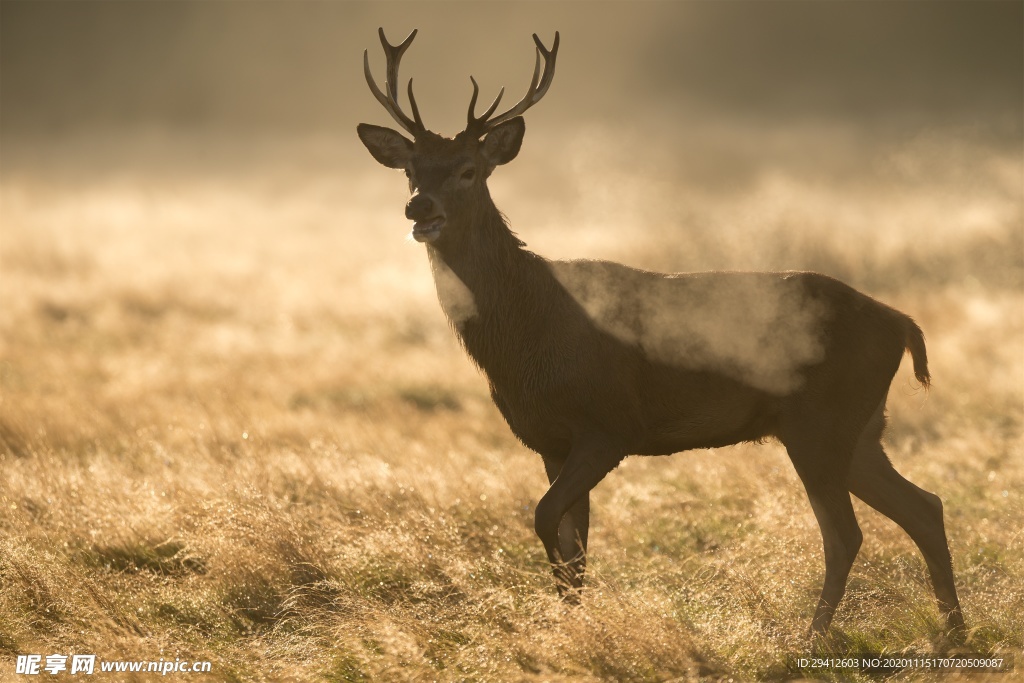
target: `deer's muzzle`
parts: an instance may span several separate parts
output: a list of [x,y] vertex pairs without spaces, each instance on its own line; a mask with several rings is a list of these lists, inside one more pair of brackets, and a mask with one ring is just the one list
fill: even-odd
[[442,208],[430,195],[422,194],[415,194],[406,205],[405,214],[407,218],[414,221],[412,236],[418,242],[430,243],[438,238],[445,223],[446,217]]

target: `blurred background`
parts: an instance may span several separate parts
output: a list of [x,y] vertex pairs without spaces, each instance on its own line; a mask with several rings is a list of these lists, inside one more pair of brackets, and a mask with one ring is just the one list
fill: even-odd
[[[391,123],[362,80],[362,51],[367,48],[379,82],[384,80],[378,25],[397,43],[415,26],[421,31],[403,65],[401,78],[413,77],[427,127],[451,136],[463,127],[473,74],[489,100],[503,84],[512,103],[526,90],[533,64],[533,31],[549,44],[558,29],[563,39],[554,86],[542,105],[529,113],[526,153],[494,182],[514,188],[516,201],[497,201],[521,230],[540,224],[526,241],[565,227],[588,228],[589,238],[621,239],[623,227],[670,229],[678,237],[701,239],[717,227],[699,206],[708,193],[747,197],[763,189],[775,198],[762,210],[777,208],[796,177],[853,197],[861,189],[915,189],[926,183],[958,195],[936,215],[956,211],[956,225],[928,227],[928,235],[976,229],[986,210],[962,195],[972,188],[1006,191],[1015,202],[1020,198],[1022,130],[1022,9],[1019,2],[866,3],[744,2],[559,3],[161,2],[5,2],[2,6],[0,125],[2,177],[78,183],[116,176],[235,180],[271,171],[280,183],[313,187],[328,178],[337,201],[353,206],[388,201],[400,226],[402,184],[375,167],[353,134],[357,122]],[[837,216],[860,211],[842,229],[862,231],[883,220],[889,232],[902,226],[872,212],[869,199],[857,199],[843,205],[823,201]],[[375,178],[380,194],[342,177],[351,174]],[[332,229],[361,230],[339,214]],[[805,267],[796,261],[762,266]],[[383,192],[389,181],[399,194]]]
[[378,26],[397,44],[414,26],[421,30],[402,64],[401,79],[413,77],[427,127],[450,136],[462,129],[474,74],[487,102],[505,85],[509,104],[525,93],[534,64],[533,31],[549,45],[557,29],[562,39],[554,84],[543,102],[528,112],[524,152],[489,181],[497,204],[529,246],[550,257],[606,257],[665,271],[715,269],[818,269],[890,300],[915,290],[1019,292],[1023,285],[1024,7],[1018,2],[655,2],[541,3],[388,2],[3,2],[0,46],[0,180],[2,185],[0,261],[8,325],[42,307],[72,310],[67,300],[107,291],[189,292],[234,308],[320,315],[383,316],[401,327],[412,317],[446,335],[421,247],[407,242],[405,179],[373,162],[354,134],[357,122],[393,124],[370,94],[361,71],[364,48],[379,83],[385,79]]
[[[562,35],[553,87],[529,113],[523,153],[489,180],[496,203],[530,247],[551,258],[605,257],[656,270],[811,269],[831,274],[918,316],[944,310],[948,326],[969,328],[1005,353],[1009,386],[1024,385],[1019,296],[1024,287],[1024,12],[1020,2],[550,2],[35,2],[0,2],[0,290],[5,295],[0,320],[16,337],[36,328],[42,337],[81,325],[66,341],[103,331],[120,338],[140,310],[172,326],[150,330],[155,346],[140,355],[166,363],[170,339],[188,336],[199,346],[175,353],[281,351],[308,341],[293,324],[304,319],[332,339],[340,332],[322,321],[348,320],[341,336],[355,348],[384,329],[428,337],[454,359],[461,359],[437,306],[423,248],[407,239],[405,178],[374,163],[354,133],[358,122],[394,125],[366,87],[361,63],[365,48],[379,84],[385,80],[378,26],[397,44],[415,27],[420,31],[402,64],[401,80],[412,77],[427,127],[451,137],[463,128],[474,74],[487,102],[504,85],[509,106],[525,93],[534,65],[533,32],[550,46],[556,29]],[[415,371],[397,364],[363,362],[371,383]],[[962,342],[953,340],[951,364],[971,355]],[[167,310],[214,310],[176,320]],[[271,343],[268,330],[292,334]]]
[[[381,82],[383,61],[375,30],[382,25],[396,43],[415,27],[422,30],[403,66],[402,78],[415,77],[427,125],[451,136],[463,126],[471,73],[489,95],[504,84],[515,98],[529,81],[533,61],[531,32],[549,43],[556,29],[564,36],[555,89],[543,108],[530,113],[531,128],[564,133],[592,125],[629,135],[644,135],[644,152],[670,147],[680,167],[706,182],[735,179],[766,163],[780,163],[773,145],[733,143],[725,150],[700,146],[701,137],[737,128],[747,135],[837,132],[865,157],[882,145],[947,130],[999,149],[1018,149],[1021,141],[1022,74],[1021,7],[1017,2],[867,3],[743,2],[545,3],[193,2],[5,2],[2,11],[2,131],[8,166],[24,159],[19,153],[33,138],[97,134],[117,136],[159,131],[169,135],[245,136],[255,141],[275,136],[350,133],[354,121],[387,119],[368,93],[362,76],[361,51],[367,47]],[[804,148],[804,163],[827,162],[823,152]]]
[[493,92],[504,83],[513,95],[530,77],[533,31],[549,43],[555,30],[561,30],[565,43],[559,60],[557,100],[547,102],[541,122],[548,127],[615,121],[616,128],[659,111],[677,116],[675,129],[717,122],[767,126],[842,125],[891,137],[944,126],[968,129],[988,142],[1015,145],[1021,133],[1021,6],[1017,2],[869,3],[742,2],[567,3],[467,3],[251,2],[229,3],[177,2],[3,2],[3,130],[6,137],[149,126],[183,131],[204,129],[271,134],[337,130],[352,121],[379,115],[362,82],[361,51],[369,47],[376,67],[382,66],[375,28],[382,25],[396,43],[416,26],[422,30],[402,73],[416,78],[428,123],[449,134],[461,129],[471,73]]

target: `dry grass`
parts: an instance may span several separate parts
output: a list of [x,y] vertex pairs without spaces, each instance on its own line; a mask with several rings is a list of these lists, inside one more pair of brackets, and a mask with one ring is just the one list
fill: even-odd
[[[578,609],[558,604],[532,525],[533,506],[546,487],[539,459],[514,440],[443,322],[420,246],[402,242],[401,180],[374,168],[369,157],[353,160],[370,181],[312,164],[232,176],[189,172],[61,179],[7,169],[3,180],[0,302],[0,678],[12,678],[15,654],[89,652],[106,659],[189,658],[214,662],[207,680],[560,680],[777,679],[816,674],[796,669],[823,569],[819,532],[782,448],[752,445],[626,462],[596,489],[590,588]],[[974,185],[891,168],[875,183],[844,189],[777,173],[732,196],[672,192],[602,175],[577,182],[594,190],[552,218],[553,199],[528,193],[537,158],[491,184],[498,201],[530,244],[545,254],[607,256],[658,269],[818,267],[914,314],[928,335],[935,387],[925,396],[902,368],[891,393],[890,455],[907,477],[943,496],[959,588],[971,629],[968,650],[1022,654],[1024,599],[1022,408],[1024,375],[1024,293],[1019,159],[986,160]],[[834,626],[837,647],[874,652],[946,648],[921,558],[902,531],[859,504],[865,543]],[[640,210],[657,194],[674,204]],[[632,206],[640,226],[621,230]],[[598,199],[614,187],[614,207]]]

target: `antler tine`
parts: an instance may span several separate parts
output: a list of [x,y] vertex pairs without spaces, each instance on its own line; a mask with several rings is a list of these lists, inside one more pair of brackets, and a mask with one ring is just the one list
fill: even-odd
[[486,111],[479,117],[475,117],[475,108],[479,92],[478,85],[473,76],[470,77],[473,87],[473,94],[469,106],[467,120],[467,130],[481,125],[486,123],[488,117],[494,112],[504,93],[504,88],[502,87],[496,97]]
[[[533,34],[533,38],[537,46],[538,52],[544,55],[545,62],[545,72],[540,86],[534,96],[534,102],[539,101],[546,93],[553,81],[555,62],[560,39],[559,33],[556,31],[552,48],[549,52],[545,49],[537,34]],[[546,67],[550,66],[550,70]]]
[[385,54],[387,63],[386,70],[385,92],[382,92],[375,82],[370,71],[368,56],[368,51],[364,51],[364,74],[371,91],[386,110],[403,128],[414,136],[425,131],[412,91],[412,78],[409,82],[408,93],[414,118],[411,118],[403,112],[397,102],[398,88],[398,69],[402,56],[417,34],[418,29],[414,29],[400,45],[391,45],[386,39],[383,28],[379,28],[379,35]]
[[392,117],[407,131],[412,132],[412,122],[398,112],[393,108],[389,99],[380,89],[376,84],[371,74],[368,59],[368,51],[364,51],[364,74],[368,85],[372,93],[379,102]]
[[410,78],[408,84],[407,92],[411,107],[414,119],[414,123],[419,131],[425,130],[425,127],[422,121],[413,93],[412,83],[414,79]]
[[[554,41],[551,50],[546,49],[536,33],[532,35],[536,45],[536,56],[535,67],[531,83],[525,96],[509,110],[491,119],[487,119],[496,107],[497,99],[485,115],[475,120],[472,115],[477,93],[476,84],[474,80],[474,94],[470,109],[470,118],[467,130],[479,131],[481,136],[498,125],[521,114],[538,102],[545,95],[553,80],[555,65],[560,39],[559,34],[556,30]],[[541,72],[541,61],[542,57],[544,62],[543,74]]]
[[397,102],[398,88],[398,68],[402,57],[404,53],[408,48],[418,32],[418,29],[413,29],[412,31],[403,42],[397,45],[391,45],[387,40],[382,27],[379,27],[378,32],[381,43],[387,57],[386,80],[385,85],[391,98]]

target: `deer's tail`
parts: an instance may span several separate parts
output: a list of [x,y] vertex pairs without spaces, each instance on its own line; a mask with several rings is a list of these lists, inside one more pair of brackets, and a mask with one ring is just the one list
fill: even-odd
[[924,335],[920,327],[908,316],[905,334],[905,349],[911,354],[915,378],[926,388],[930,387],[931,377],[928,368],[927,356]]

